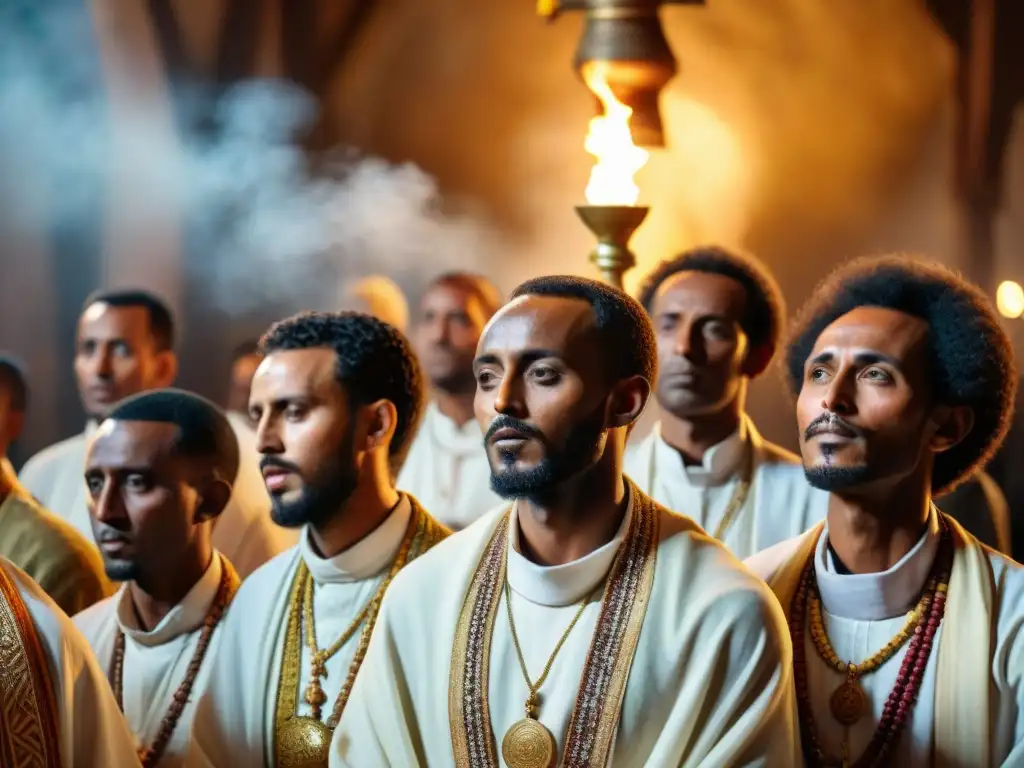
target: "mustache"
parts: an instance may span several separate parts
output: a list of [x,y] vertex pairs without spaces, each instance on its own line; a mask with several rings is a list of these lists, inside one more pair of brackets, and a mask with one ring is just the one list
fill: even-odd
[[546,443],[546,438],[540,430],[524,421],[507,415],[499,415],[490,424],[484,437],[484,441],[485,445],[490,443],[493,437],[499,430],[506,429],[514,430],[526,437],[530,437]]
[[130,535],[111,526],[105,523],[97,523],[94,527],[94,534],[97,544],[116,542],[121,542],[130,543],[132,539]]
[[659,371],[661,375],[690,374],[697,372],[701,367],[694,364],[685,358],[677,357],[671,361],[664,364]]
[[275,456],[265,455],[260,458],[259,467],[261,472],[267,468],[273,467],[299,475],[301,475],[300,469],[294,464]]
[[809,424],[804,433],[804,439],[808,440],[814,436],[826,432],[849,438],[859,438],[864,436],[864,432],[835,413],[823,413]]

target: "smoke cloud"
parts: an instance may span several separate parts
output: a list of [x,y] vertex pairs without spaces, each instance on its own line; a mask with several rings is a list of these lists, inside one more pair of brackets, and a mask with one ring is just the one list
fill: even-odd
[[[112,111],[99,67],[82,52],[96,49],[87,14],[41,14],[27,6],[0,12],[0,163],[3,169],[0,192],[14,227],[46,237],[55,230],[96,232],[96,218],[134,234],[132,260],[163,259],[168,249],[156,242],[166,236],[188,251],[187,275],[216,288],[218,307],[241,314],[268,304],[321,308],[336,307],[347,282],[367,273],[387,274],[408,291],[443,269],[480,269],[504,247],[497,229],[469,206],[444,198],[435,179],[412,163],[392,163],[345,146],[311,159],[299,143],[316,116],[316,101],[296,85],[282,80],[254,80],[237,84],[213,100],[199,91],[180,101],[176,115],[143,102]],[[120,182],[122,201],[118,203],[110,192]],[[132,275],[146,275],[145,265],[135,265]],[[118,274],[107,274],[106,283],[118,283]],[[25,186],[35,186],[40,194],[25,194]]]

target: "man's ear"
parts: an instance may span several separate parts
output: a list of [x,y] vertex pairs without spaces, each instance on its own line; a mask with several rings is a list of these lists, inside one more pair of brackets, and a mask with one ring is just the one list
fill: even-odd
[[211,477],[205,484],[201,490],[200,497],[195,516],[196,524],[216,519],[225,509],[232,494],[232,485],[219,477]]
[[360,408],[361,416],[365,424],[365,440],[363,446],[357,446],[358,450],[369,451],[381,447],[389,447],[397,426],[397,410],[394,404],[386,399],[381,399]]
[[155,388],[160,389],[172,386],[177,377],[179,368],[179,362],[176,354],[171,350],[166,350],[157,354],[155,365]]
[[775,349],[774,344],[766,343],[755,347],[749,347],[743,363],[741,367],[741,373],[748,378],[753,379],[761,375],[767,369],[771,362],[774,355]]
[[974,426],[975,418],[973,409],[968,406],[953,406],[939,405],[929,419],[934,427],[934,432],[928,442],[928,446],[931,451],[938,453],[948,450],[962,441],[969,433]]
[[607,416],[609,427],[614,428],[629,426],[639,418],[651,395],[651,385],[644,377],[637,375],[618,382],[613,389],[610,396]]

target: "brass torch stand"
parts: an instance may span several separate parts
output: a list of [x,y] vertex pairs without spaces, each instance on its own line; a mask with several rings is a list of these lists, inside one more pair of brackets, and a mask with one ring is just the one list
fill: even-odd
[[596,266],[605,282],[618,288],[623,289],[623,274],[636,264],[636,258],[628,246],[629,240],[648,214],[650,208],[641,206],[613,206],[588,205],[576,207],[576,211],[583,222],[599,241],[590,255],[590,261]]

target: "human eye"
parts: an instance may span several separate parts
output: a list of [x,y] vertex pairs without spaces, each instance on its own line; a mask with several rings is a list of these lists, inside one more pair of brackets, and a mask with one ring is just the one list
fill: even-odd
[[498,378],[492,370],[484,369],[477,372],[476,378],[479,387],[485,391],[491,389],[496,383]]
[[867,380],[877,383],[889,383],[893,381],[893,377],[885,370],[877,367],[872,367],[865,370],[862,375]]
[[828,380],[828,370],[821,366],[813,366],[808,371],[807,376],[807,380],[812,383],[822,383]]
[[308,412],[308,408],[303,404],[295,403],[289,403],[284,410],[285,418],[289,421],[295,422],[303,420]]
[[558,383],[562,375],[555,369],[549,366],[540,365],[533,367],[530,371],[530,376],[532,380],[544,386],[551,386]]
[[129,490],[135,492],[144,492],[149,490],[153,486],[150,479],[146,474],[134,472],[125,476],[124,481],[124,487]]

